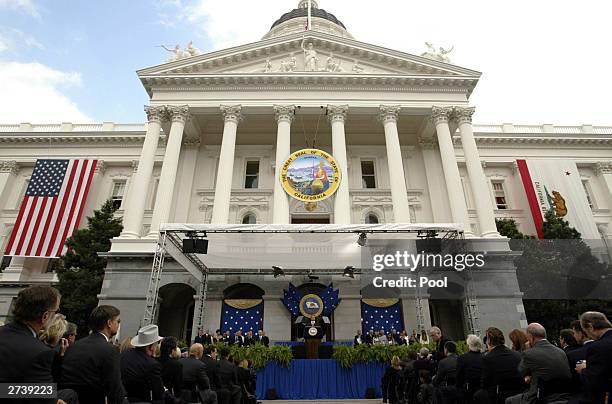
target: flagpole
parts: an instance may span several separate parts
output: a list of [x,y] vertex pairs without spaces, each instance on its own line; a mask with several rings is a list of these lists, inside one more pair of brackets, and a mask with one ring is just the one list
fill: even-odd
[[312,17],[311,13],[311,9],[312,5],[311,0],[308,0],[308,11],[307,26],[307,30],[311,30]]

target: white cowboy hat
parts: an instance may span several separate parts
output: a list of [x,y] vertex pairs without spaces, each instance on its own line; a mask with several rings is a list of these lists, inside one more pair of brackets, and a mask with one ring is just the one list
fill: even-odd
[[139,329],[137,336],[133,337],[131,340],[131,345],[135,347],[143,347],[148,346],[159,341],[164,338],[159,336],[158,327],[157,325],[149,325]]

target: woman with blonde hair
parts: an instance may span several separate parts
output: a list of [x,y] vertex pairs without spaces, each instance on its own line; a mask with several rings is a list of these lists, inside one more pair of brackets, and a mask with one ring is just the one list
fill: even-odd
[[402,371],[400,358],[395,355],[390,359],[391,366],[386,371],[382,379],[383,402],[387,402],[390,404],[394,404],[398,402],[400,398],[401,388],[401,375]]
[[[49,323],[47,327],[40,336],[39,339],[44,343],[50,347],[55,348],[61,341],[60,350],[60,354],[63,356],[67,347],[67,340],[62,338],[67,329],[67,325],[68,323],[64,315],[56,313]],[[65,347],[63,346],[65,341]]]
[[509,333],[509,337],[512,343],[512,350],[519,352],[523,352],[527,350],[528,346],[527,336],[525,331],[521,329],[514,329]]

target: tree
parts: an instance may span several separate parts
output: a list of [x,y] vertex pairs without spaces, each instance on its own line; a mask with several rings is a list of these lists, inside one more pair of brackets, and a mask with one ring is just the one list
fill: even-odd
[[565,328],[583,312],[589,310],[607,311],[610,307],[610,302],[596,299],[588,299],[589,294],[596,288],[602,275],[608,273],[610,269],[607,264],[600,262],[592,253],[590,248],[581,238],[581,234],[565,220],[555,214],[554,210],[547,210],[542,228],[543,239],[539,240],[519,232],[514,221],[510,219],[497,220],[499,234],[512,238],[510,245],[511,249],[522,253],[515,261],[520,289],[524,295],[524,306],[528,321],[541,323],[548,331],[549,337],[555,338],[561,329]]
[[104,270],[106,266],[106,259],[99,256],[97,252],[106,252],[110,250],[112,238],[118,236],[122,230],[121,218],[114,218],[115,208],[110,200],[103,204],[100,210],[95,210],[93,216],[87,218],[88,224],[87,228],[76,230],[70,238],[66,240],[67,252],[55,265],[59,280],[58,289],[62,295],[61,304],[61,312],[66,316],[68,320],[77,324],[80,335],[87,335],[87,325],[89,314],[98,304],[97,295],[100,291],[104,275]]

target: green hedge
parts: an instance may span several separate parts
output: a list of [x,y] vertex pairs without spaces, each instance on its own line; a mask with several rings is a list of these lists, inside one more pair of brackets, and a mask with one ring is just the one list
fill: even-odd
[[[273,361],[277,362],[283,366],[288,367],[293,357],[290,346],[275,345],[267,348],[263,345],[258,343],[258,344],[242,347],[235,345],[229,346],[230,350],[230,354],[233,359],[240,361],[244,359],[250,360],[253,364],[254,369],[264,368],[268,363]],[[225,345],[221,343],[214,344],[218,350],[225,346]]]
[[[332,358],[339,362],[340,365],[345,368],[351,368],[355,363],[362,362],[373,362],[390,363],[391,358],[396,355],[401,359],[405,358],[410,351],[418,352],[423,345],[419,344],[413,344],[411,345],[376,345],[372,346],[366,345],[359,345],[355,347],[339,345],[334,346]],[[467,348],[464,341],[457,341],[457,350],[458,354],[462,354],[466,352]],[[435,343],[430,343],[427,347],[432,351],[435,347]]]

